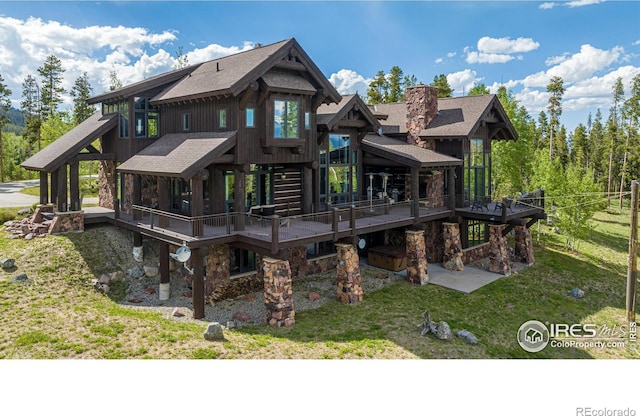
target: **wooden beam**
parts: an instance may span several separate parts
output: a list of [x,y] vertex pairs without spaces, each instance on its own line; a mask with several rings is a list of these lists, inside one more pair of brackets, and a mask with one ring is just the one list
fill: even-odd
[[224,171],[217,169],[211,169],[209,180],[210,185],[209,190],[209,194],[210,208],[213,214],[218,214],[226,212],[225,199],[225,184]]
[[[234,212],[244,214],[245,208],[245,173],[242,169],[238,171],[235,171],[234,192]],[[244,220],[245,219],[244,215],[240,215],[236,217],[236,231],[243,231],[245,226]]]
[[57,171],[58,172],[57,177],[57,208],[56,208],[59,212],[63,212],[67,211],[68,207],[67,202],[67,193],[68,189],[67,182],[67,165],[63,164]]
[[[208,171],[204,170],[207,174],[205,175],[200,172],[191,179],[191,217],[201,217],[204,211],[203,182],[206,176],[208,176]],[[203,226],[202,222],[198,220],[194,220],[192,223],[192,236],[197,237],[201,236],[203,232]]]
[[326,142],[329,136],[329,131],[325,131],[327,130],[323,131],[317,136],[317,142],[319,146],[323,146]]
[[40,204],[44,205],[49,203],[49,192],[48,177],[48,173],[45,171],[40,171],[40,180],[39,184],[40,198]]
[[248,103],[254,95],[255,92],[259,89],[259,85],[257,81],[254,81],[250,82],[248,87],[245,91],[239,102],[239,110],[244,111]]
[[85,149],[90,153],[100,153],[94,146],[90,144]]
[[284,61],[284,60],[275,64],[275,67],[278,68],[303,72],[308,72],[307,68],[303,63],[295,61]]
[[419,219],[419,168],[411,168],[411,197],[413,209],[414,218],[418,223]]
[[312,108],[314,112],[316,111],[318,107],[322,104],[328,95],[326,91],[323,89],[318,89],[312,99]]
[[56,171],[51,172],[50,176],[51,196],[51,200],[50,202],[57,206],[58,188],[58,170],[54,170]]
[[369,125],[367,121],[359,119],[352,119],[350,120],[342,120],[337,123],[339,129],[340,128],[362,128]]
[[115,160],[115,153],[95,153],[91,152],[89,153],[79,153],[71,159],[72,162],[83,161],[109,160]]
[[169,244],[165,242],[161,241],[157,244],[159,244],[159,259],[160,279],[160,283],[170,283],[169,252]]
[[[162,211],[170,211],[170,180],[166,177],[158,177],[157,181],[158,191],[158,208]],[[165,229],[169,227],[169,217],[163,215],[159,217],[159,227]]]
[[307,214],[312,212],[313,198],[313,169],[306,167],[303,170],[303,190],[302,188],[303,196],[303,205],[302,210],[303,214]]
[[76,161],[69,164],[69,175],[70,197],[70,211],[79,211],[81,208],[80,196],[79,175],[79,163]]

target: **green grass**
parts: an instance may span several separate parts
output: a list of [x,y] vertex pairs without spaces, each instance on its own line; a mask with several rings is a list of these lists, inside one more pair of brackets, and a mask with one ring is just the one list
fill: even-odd
[[[202,337],[207,322],[172,320],[144,309],[121,306],[114,299],[124,299],[127,286],[114,287],[110,298],[92,289],[91,279],[128,261],[117,246],[118,241],[132,241],[127,231],[110,227],[92,227],[83,233],[32,240],[9,240],[6,233],[0,233],[0,249],[4,256],[17,259],[17,270],[0,271],[0,358],[69,358],[134,359],[165,358],[214,359],[274,359],[297,358],[332,359],[460,358],[640,358],[637,345],[621,349],[548,348],[536,354],[527,353],[516,343],[516,332],[521,324],[530,319],[560,323],[593,323],[611,327],[625,325],[626,260],[629,229],[627,211],[612,210],[597,214],[588,240],[580,243],[580,253],[564,250],[563,238],[542,225],[539,237],[535,224],[532,228],[537,264],[466,295],[434,285],[418,286],[401,281],[365,295],[365,302],[348,306],[332,300],[316,310],[296,312],[296,324],[288,328],[252,326],[225,332],[225,342],[208,342]],[[431,336],[422,337],[418,327],[427,308],[433,320],[446,320],[454,331],[467,328],[479,338],[479,345],[471,346],[456,338],[450,341],[440,341]],[[305,290],[318,279],[334,279],[330,273],[293,281],[295,290]],[[28,285],[10,283],[10,277],[24,271],[34,283]],[[576,286],[586,292],[583,299],[572,299],[570,292]]]
[[[80,194],[85,198],[94,197],[98,197],[98,182],[97,178],[89,178],[82,177],[80,180]],[[40,196],[40,186],[34,186],[32,187],[27,187],[20,190],[21,193],[34,196]]]

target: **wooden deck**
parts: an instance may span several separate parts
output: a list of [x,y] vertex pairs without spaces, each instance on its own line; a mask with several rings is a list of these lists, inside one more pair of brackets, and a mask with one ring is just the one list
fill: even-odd
[[544,216],[544,207],[521,203],[513,203],[510,207],[504,206],[497,202],[493,201],[483,206],[472,206],[461,208],[456,208],[456,214],[468,219],[475,219],[487,222],[502,223],[507,223],[528,218],[536,218]]
[[399,203],[385,206],[362,207],[286,217],[265,217],[235,213],[192,218],[173,215],[162,218],[160,211],[150,210],[133,215],[121,213],[116,224],[158,239],[179,245],[186,241],[191,247],[230,243],[239,243],[254,251],[276,254],[280,249],[317,242],[329,241],[356,236],[382,230],[411,225],[415,223],[447,218],[453,214],[447,207],[431,208],[421,207],[417,216],[412,215],[412,207],[408,204]]

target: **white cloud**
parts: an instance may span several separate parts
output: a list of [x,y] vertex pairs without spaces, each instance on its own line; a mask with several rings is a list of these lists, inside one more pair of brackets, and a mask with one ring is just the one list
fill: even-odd
[[565,4],[570,8],[581,7],[596,4],[604,2],[606,0],[573,0],[575,1],[570,1]]
[[550,9],[554,8],[557,4],[558,3],[552,2],[545,2],[540,5],[539,8],[544,10],[549,9]]
[[497,38],[485,37],[479,39],[477,43],[478,51],[491,54],[509,54],[525,52],[529,52],[540,47],[539,43],[530,38],[524,38],[520,37],[512,41],[509,37]]
[[357,93],[362,97],[366,96],[367,88],[372,79],[367,79],[353,70],[346,69],[342,69],[330,75],[329,80],[334,86],[340,94],[350,94]]
[[447,58],[452,58],[456,56],[456,52],[450,52],[446,54]]
[[452,73],[447,75],[447,80],[449,84],[454,90],[456,92],[460,94],[466,94],[476,84],[482,80],[482,78],[477,77],[477,72],[466,68],[465,70]]
[[442,58],[438,58],[433,61],[437,64],[443,63],[444,59]]
[[600,71],[604,70],[621,57],[624,51],[622,47],[617,46],[609,50],[602,50],[586,44],[581,46],[580,52],[573,55],[557,65],[552,67],[546,71],[542,71],[528,76],[522,81],[523,85],[527,87],[546,87],[553,76],[558,76],[563,78],[564,82],[570,84],[584,79],[595,74]]
[[494,54],[472,51],[467,53],[466,62],[470,64],[479,63],[505,63],[510,61],[514,59],[514,57],[510,55],[506,54]]
[[559,56],[551,57],[550,57],[545,60],[545,64],[548,66],[551,66],[559,64],[567,60],[570,55],[570,53],[566,52]]
[[634,45],[640,45],[640,39],[632,43]]

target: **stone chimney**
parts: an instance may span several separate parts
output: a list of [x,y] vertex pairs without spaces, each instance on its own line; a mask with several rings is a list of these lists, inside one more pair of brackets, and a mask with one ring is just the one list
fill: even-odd
[[425,140],[420,137],[420,132],[428,126],[432,120],[436,117],[438,109],[438,91],[437,87],[428,86],[421,84],[406,88],[406,120],[408,133],[406,141],[410,144],[414,144],[427,149],[435,150],[435,142],[432,140]]

